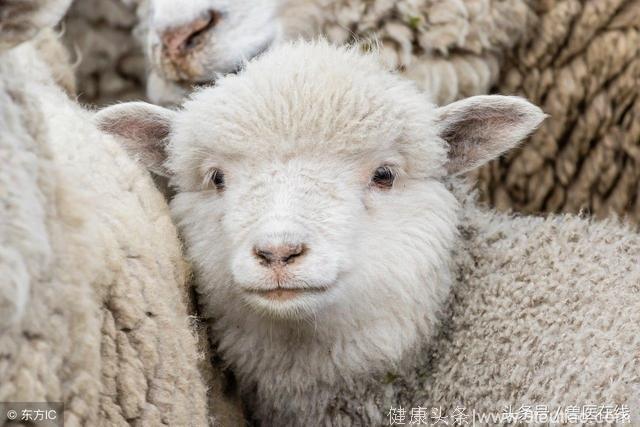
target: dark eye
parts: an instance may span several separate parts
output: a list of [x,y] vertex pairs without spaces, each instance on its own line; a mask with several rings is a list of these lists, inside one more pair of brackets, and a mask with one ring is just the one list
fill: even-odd
[[391,167],[387,166],[379,166],[374,172],[371,180],[372,184],[381,189],[388,189],[392,188],[395,178],[395,174]]
[[218,190],[220,190],[224,189],[225,185],[225,176],[223,172],[219,169],[215,169],[211,172],[211,176],[210,181]]

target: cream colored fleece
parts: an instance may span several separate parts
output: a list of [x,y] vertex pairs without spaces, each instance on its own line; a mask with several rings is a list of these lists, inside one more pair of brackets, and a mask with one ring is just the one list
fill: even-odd
[[425,401],[448,408],[449,414],[458,403],[483,411],[500,411],[506,406],[545,404],[551,408],[572,405],[628,405],[635,424],[640,422],[640,267],[640,235],[629,226],[610,221],[599,222],[569,215],[541,217],[514,217],[468,206],[460,230],[463,238],[457,254],[458,278],[437,345],[430,353],[430,372],[422,372],[426,381]]
[[549,0],[538,4],[538,24],[530,31],[504,63],[496,92],[524,96],[541,106],[550,116],[539,131],[522,148],[485,168],[479,176],[483,199],[503,210],[526,212],[588,212],[597,217],[625,216],[640,225],[640,0],[563,1]]
[[146,172],[131,160],[113,139],[98,132],[91,123],[91,114],[80,109],[50,79],[50,70],[40,61],[35,47],[29,42],[0,55],[0,156],[3,166],[0,171],[0,401],[60,401],[65,403],[65,425],[205,425],[208,421],[207,389],[197,368],[199,356],[185,307],[187,270],[180,251],[180,245],[163,198]]
[[385,62],[393,69],[397,69],[426,89],[439,105],[461,98],[487,92],[497,81],[501,59],[526,33],[536,18],[528,0],[376,0],[372,1],[352,0],[284,0],[283,13],[285,30],[288,38],[294,39],[300,36],[314,37],[321,34],[338,44],[350,43],[354,40],[379,45]]

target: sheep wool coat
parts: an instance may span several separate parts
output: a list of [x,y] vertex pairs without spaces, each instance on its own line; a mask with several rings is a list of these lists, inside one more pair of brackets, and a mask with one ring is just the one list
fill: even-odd
[[484,168],[479,177],[481,193],[484,200],[504,211],[511,210],[522,212],[588,212],[599,218],[617,216],[626,217],[640,225],[640,89],[640,0],[556,1],[539,2],[537,18],[518,47],[506,56],[495,92],[522,95],[540,106],[550,117],[522,148]]
[[375,46],[380,48],[383,60],[391,69],[397,69],[427,90],[438,104],[444,104],[463,97],[487,93],[497,80],[503,55],[517,44],[529,29],[528,24],[535,20],[535,14],[526,0],[497,1],[493,0],[376,0],[372,1],[354,0],[283,0],[282,9],[286,38],[295,39],[302,35],[308,37],[324,36],[336,44],[350,43],[356,40],[364,47]]
[[599,222],[570,215],[542,217],[512,216],[472,206],[467,203],[460,227],[461,239],[456,255],[457,279],[437,344],[429,354],[431,368],[421,373],[429,380],[425,389],[425,400],[450,410],[460,403],[481,411],[496,411],[510,405],[514,408],[524,405],[546,404],[551,408],[565,409],[570,405],[627,405],[635,423],[640,422],[640,267],[640,235],[629,226],[612,221]]
[[[114,139],[97,131],[92,122],[92,114],[81,109],[55,83],[51,71],[37,50],[49,44],[34,40],[0,53],[0,286],[0,402],[63,402],[65,425],[159,425],[204,426],[215,419],[220,422],[235,409],[221,398],[220,379],[212,373],[204,356],[207,340],[197,342],[187,311],[188,270],[165,202],[146,171],[129,158]],[[221,416],[211,417],[210,407]]]
[[[312,425],[318,420],[333,426],[407,424],[423,419],[428,423],[466,420],[470,426],[475,413],[476,426],[493,422],[481,416],[523,416],[527,406],[531,414],[537,404],[540,413],[561,417],[588,404],[608,412],[608,421],[638,425],[640,419],[640,236],[628,226],[610,220],[599,222],[570,215],[542,217],[517,217],[478,207],[472,197],[462,196],[465,205],[459,228],[460,239],[451,265],[457,275],[448,304],[441,314],[442,323],[434,341],[395,367],[341,387],[331,396],[309,396],[305,419]],[[263,425],[297,425],[298,420],[287,419],[275,421],[263,416]],[[325,402],[326,406],[319,408],[318,401]]]

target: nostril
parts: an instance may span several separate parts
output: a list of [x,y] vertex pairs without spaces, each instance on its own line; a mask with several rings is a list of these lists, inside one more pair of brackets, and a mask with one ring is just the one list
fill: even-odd
[[257,257],[261,264],[265,265],[269,265],[276,260],[273,253],[267,250],[262,249],[255,247],[254,250],[254,255]]
[[253,248],[253,253],[262,265],[269,266],[276,264],[290,264],[306,253],[307,249],[306,245],[302,244],[287,244],[281,245],[274,246],[270,245],[263,247],[257,246]]
[[295,258],[299,257],[303,255],[305,251],[305,246],[301,244],[296,244],[298,245],[293,245],[284,250],[281,260],[286,264],[293,262]]
[[165,49],[169,55],[183,55],[198,45],[205,33],[217,25],[220,19],[220,13],[213,11],[209,11],[206,16],[201,17],[187,24],[172,28],[164,32],[162,36],[162,42]]

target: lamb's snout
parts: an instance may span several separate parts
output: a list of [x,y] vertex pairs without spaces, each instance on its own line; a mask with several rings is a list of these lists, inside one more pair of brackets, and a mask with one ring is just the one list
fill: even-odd
[[191,52],[204,42],[205,34],[216,26],[220,19],[220,13],[216,11],[211,10],[204,16],[202,16],[186,24],[171,28],[163,32],[160,37],[165,55],[176,65],[179,66]]
[[307,246],[302,243],[294,244],[290,243],[284,244],[267,244],[254,246],[253,251],[254,255],[263,266],[272,267],[279,265],[284,265],[293,263],[301,257],[307,252]]

